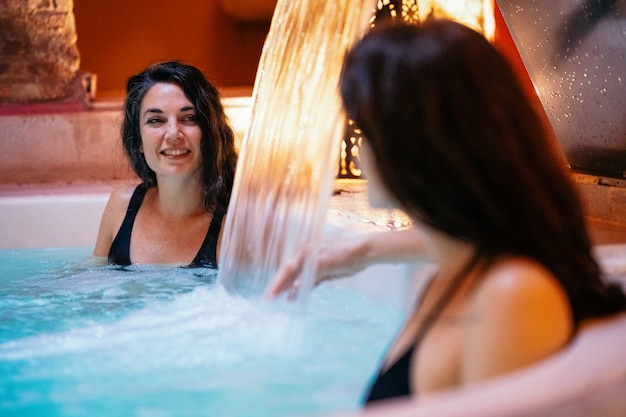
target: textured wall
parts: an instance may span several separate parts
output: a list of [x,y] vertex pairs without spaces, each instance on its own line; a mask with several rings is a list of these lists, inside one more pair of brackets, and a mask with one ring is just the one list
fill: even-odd
[[260,56],[270,21],[244,22],[225,14],[217,0],[187,0],[183,3],[169,0],[74,0],[74,13],[78,38],[77,44],[81,55],[81,71],[97,74],[97,99],[123,97],[125,84],[129,76],[138,72],[154,62],[175,59],[182,60],[199,67],[219,88],[249,87],[253,85]]
[[73,0],[0,0],[0,102],[19,103],[45,101],[66,99],[76,94],[81,88],[78,72],[80,58],[76,43],[77,39],[73,11]]

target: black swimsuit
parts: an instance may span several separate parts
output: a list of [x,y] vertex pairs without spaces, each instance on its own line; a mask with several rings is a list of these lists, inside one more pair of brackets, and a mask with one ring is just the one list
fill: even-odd
[[410,378],[411,372],[411,363],[414,353],[421,343],[431,325],[435,322],[446,305],[452,297],[461,280],[469,273],[475,264],[473,257],[464,268],[458,273],[444,293],[424,319],[421,327],[416,334],[414,344],[394,363],[384,371],[380,371],[370,389],[365,401],[366,406],[374,401],[402,397],[407,397],[412,395],[411,390]]
[[407,352],[388,368],[384,371],[379,372],[376,379],[370,389],[367,397],[365,403],[368,404],[372,402],[391,398],[407,396],[411,395],[410,383],[409,379],[410,377],[411,361],[415,347],[413,345]]
[[[108,261],[110,264],[123,265],[130,265],[130,242],[133,225],[137,214],[145,196],[147,189],[146,184],[139,184],[135,190],[130,200],[126,215],[120,228],[112,243],[108,256]],[[218,238],[221,228],[224,211],[218,208],[215,211],[205,239],[196,256],[189,266],[192,267],[204,267],[217,268],[217,258],[216,251]]]

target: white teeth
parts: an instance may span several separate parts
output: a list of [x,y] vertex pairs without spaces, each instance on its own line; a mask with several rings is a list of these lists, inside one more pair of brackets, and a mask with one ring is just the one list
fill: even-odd
[[169,150],[164,150],[162,153],[166,155],[175,156],[182,155],[188,153],[188,150],[180,149],[171,149]]

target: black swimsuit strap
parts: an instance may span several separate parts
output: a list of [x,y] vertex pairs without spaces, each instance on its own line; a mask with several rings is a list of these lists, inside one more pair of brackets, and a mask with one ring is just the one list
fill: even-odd
[[123,265],[123,266],[131,264],[130,255],[130,243],[132,230],[137,213],[142,203],[147,191],[146,185],[142,183],[136,187],[131,197],[126,213],[125,217],[120,228],[111,245],[108,257],[109,264]]
[[428,331],[439,317],[445,307],[453,297],[462,281],[476,265],[478,261],[477,257],[472,257],[462,269],[453,278],[444,292],[426,316],[416,334],[414,343],[410,347],[399,359],[388,368],[379,372],[367,395],[365,402],[367,404],[375,401],[397,397],[410,396],[411,392],[410,376],[411,372],[411,361],[414,355],[413,354],[420,344]]
[[400,358],[384,371],[381,369],[378,374],[368,393],[365,403],[368,404],[375,401],[397,397],[410,396],[411,390],[409,376],[410,376],[411,362],[415,345],[412,345]]
[[222,208],[217,207],[214,212],[209,229],[202,245],[198,253],[189,266],[190,267],[204,267],[217,268],[217,247],[219,235],[221,230],[222,222],[225,212]]

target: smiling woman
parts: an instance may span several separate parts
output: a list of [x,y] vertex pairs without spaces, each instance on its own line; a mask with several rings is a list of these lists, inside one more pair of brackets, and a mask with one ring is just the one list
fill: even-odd
[[174,61],[155,64],[128,80],[122,128],[122,141],[133,168],[143,182],[137,186],[122,186],[113,192],[103,214],[94,253],[97,257],[107,257],[109,263],[127,265],[132,263],[181,265],[217,267],[217,258],[222,220],[229,202],[237,156],[235,148],[233,131],[228,122],[217,90],[196,67]]

